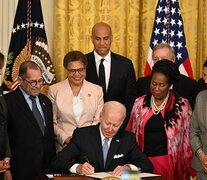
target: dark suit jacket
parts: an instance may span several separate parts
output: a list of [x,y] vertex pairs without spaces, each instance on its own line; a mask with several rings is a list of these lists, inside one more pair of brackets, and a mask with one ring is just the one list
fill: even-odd
[[0,141],[0,160],[1,160],[5,157],[6,153],[6,133],[7,117],[7,110],[5,101],[4,97],[2,93],[2,89],[0,89],[0,138],[1,136]]
[[204,78],[200,78],[197,82],[197,90],[196,95],[201,91],[207,89],[207,86],[204,80],[202,79]]
[[41,172],[49,170],[49,164],[51,160],[55,155],[54,133],[53,128],[53,122],[52,105],[49,99],[45,95],[39,94],[39,99],[44,113],[46,125],[45,134],[43,135],[34,117],[32,112],[29,107],[22,93],[18,87],[17,89],[5,95],[5,99],[7,104],[8,110],[8,132],[11,150],[12,159],[11,160],[11,169],[14,180],[33,180]]
[[[186,76],[181,74],[180,76],[180,80],[173,85],[173,91],[178,95],[185,98],[189,101],[190,104],[192,109],[194,109],[196,93],[196,81]],[[139,97],[145,94],[150,91],[150,88],[151,76],[145,76],[147,77],[142,77],[138,79],[136,83],[137,87],[137,91],[138,97]]]
[[[10,153],[7,131],[7,109],[6,104],[1,87],[0,88],[0,160],[4,159],[6,157],[10,157]],[[0,173],[0,180],[1,180],[5,179],[3,177],[3,173]]]
[[[137,96],[136,91],[136,80],[134,68],[132,62],[128,59],[115,53],[111,52],[111,71],[109,81],[108,89],[106,93],[105,95],[104,93],[104,102],[108,101],[113,100],[117,101],[125,105],[127,109],[128,115],[130,114],[132,107]],[[86,80],[93,83],[100,85],[95,62],[94,52],[89,52],[91,53],[86,54],[88,61],[86,77]],[[128,119],[128,117],[124,123],[126,126]]]
[[[76,163],[82,163],[86,162],[86,157],[91,165],[95,168],[95,172],[112,171],[119,165],[124,165],[129,163],[141,168],[142,171],[147,172],[152,172],[153,166],[144,153],[142,153],[137,144],[135,138],[134,134],[125,131],[121,131],[116,134],[113,138],[111,144],[109,148],[108,155],[106,162],[106,166],[104,169],[103,154],[102,147],[101,138],[99,130],[99,125],[85,127],[78,129],[78,128],[74,131],[73,136],[69,145],[64,148],[61,152],[59,152],[56,158],[53,163],[53,166],[55,170],[63,172],[68,172],[71,167]],[[74,158],[75,162],[73,160]]]

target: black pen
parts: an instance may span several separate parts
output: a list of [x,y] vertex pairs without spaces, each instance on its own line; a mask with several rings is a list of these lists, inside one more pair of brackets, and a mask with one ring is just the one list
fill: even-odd
[[87,157],[85,155],[84,158],[86,161],[86,162],[90,164],[90,163]]

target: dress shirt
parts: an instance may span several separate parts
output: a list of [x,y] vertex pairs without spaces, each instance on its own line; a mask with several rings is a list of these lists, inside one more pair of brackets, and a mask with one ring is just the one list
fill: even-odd
[[111,64],[111,52],[110,52],[104,57],[102,57],[99,55],[94,51],[94,53],[96,65],[97,74],[99,74],[99,66],[101,62],[101,59],[105,59],[103,62],[103,63],[105,70],[105,74],[106,86],[106,90],[107,92],[109,81],[110,76]]
[[73,101],[73,110],[75,117],[75,118],[77,122],[78,123],[80,119],[81,113],[82,115],[83,107],[83,102],[81,96],[81,90],[78,95],[79,96],[74,96],[73,99],[72,103]]
[[[21,86],[19,86],[19,88],[23,94],[24,97],[26,101],[29,106],[29,107],[31,110],[32,112],[32,102],[30,98],[29,99],[30,95],[23,90]],[[40,112],[40,113],[43,118],[44,122],[44,127],[45,125],[46,127],[44,114],[42,108],[40,104],[39,98],[37,95],[35,100],[36,100],[37,107]]]

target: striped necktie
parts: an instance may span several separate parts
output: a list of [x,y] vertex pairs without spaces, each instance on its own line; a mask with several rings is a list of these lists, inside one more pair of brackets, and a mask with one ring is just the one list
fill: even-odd
[[36,97],[35,96],[31,96],[29,97],[32,102],[32,111],[35,118],[43,134],[44,134],[44,130],[45,128],[44,124],[44,120],[39,110],[38,109],[36,102]]

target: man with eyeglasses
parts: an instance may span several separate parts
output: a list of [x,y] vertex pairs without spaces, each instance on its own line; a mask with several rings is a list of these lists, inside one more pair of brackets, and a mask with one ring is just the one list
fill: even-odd
[[18,80],[20,85],[17,89],[5,95],[5,98],[8,109],[8,132],[12,158],[11,161],[11,171],[13,179],[18,180],[23,180],[34,179],[42,172],[50,170],[49,165],[51,160],[55,155],[55,146],[54,139],[53,120],[52,105],[49,99],[44,95],[40,93],[43,82],[42,73],[40,68],[35,62],[31,61],[25,61],[20,65],[19,74]]

